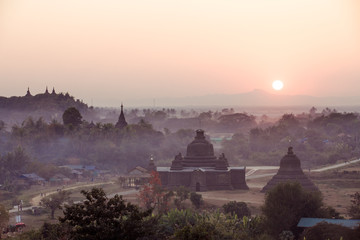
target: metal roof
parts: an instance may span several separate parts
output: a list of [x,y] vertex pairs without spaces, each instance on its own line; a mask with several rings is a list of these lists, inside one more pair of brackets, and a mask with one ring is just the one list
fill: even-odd
[[355,229],[354,228],[358,227],[360,223],[360,219],[353,219],[349,220],[345,219],[334,219],[316,218],[301,218],[297,226],[298,227],[312,227],[321,222],[325,222],[327,223],[341,225],[345,227],[351,228]]
[[33,180],[34,181],[45,181],[45,179],[41,177],[34,173],[29,173],[31,174],[22,174],[21,176],[26,178],[29,179]]
[[185,167],[181,170],[171,170],[171,168],[169,167],[158,167],[156,168],[158,172],[192,172],[198,170],[204,172],[228,172],[233,169],[234,170],[245,170],[245,167],[228,167],[228,169],[226,170],[216,170],[215,168],[211,167]]

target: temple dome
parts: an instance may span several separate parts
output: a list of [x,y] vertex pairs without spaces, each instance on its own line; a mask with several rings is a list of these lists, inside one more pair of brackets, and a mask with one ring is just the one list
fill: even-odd
[[214,156],[214,152],[213,145],[206,140],[205,138],[204,131],[200,129],[198,130],[196,130],[196,134],[195,138],[187,147],[187,152],[186,157],[212,157]]
[[196,129],[196,134],[195,138],[187,147],[187,152],[185,157],[183,158],[182,163],[183,167],[215,167],[216,159],[215,155],[214,154],[214,149],[212,144],[205,139],[204,130],[200,129],[198,129],[197,131]]
[[289,146],[287,154],[281,159],[280,164],[279,172],[285,172],[292,171],[290,172],[297,171],[301,171],[301,164],[300,160],[293,152],[293,148]]

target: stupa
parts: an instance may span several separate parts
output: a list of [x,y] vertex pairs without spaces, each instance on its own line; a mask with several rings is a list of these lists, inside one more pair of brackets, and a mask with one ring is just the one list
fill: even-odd
[[320,191],[314,184],[304,173],[301,168],[301,164],[300,160],[293,152],[293,147],[288,147],[288,153],[281,159],[280,163],[280,167],[277,173],[266,185],[260,192],[266,192],[275,187],[278,183],[287,182],[296,182],[300,183],[303,188],[309,191]]
[[224,153],[217,157],[214,154],[214,149],[212,144],[206,140],[204,130],[198,129],[195,138],[187,147],[186,157],[183,157],[181,153],[177,154],[172,162],[171,167],[156,167],[157,172],[159,173],[162,185],[170,189],[182,186],[186,187],[193,191],[223,190],[240,189],[248,189],[245,180],[245,167],[230,167]]

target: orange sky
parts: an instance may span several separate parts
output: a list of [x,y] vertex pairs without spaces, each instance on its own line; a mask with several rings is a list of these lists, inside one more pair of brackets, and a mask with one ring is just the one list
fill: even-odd
[[199,0],[193,1],[157,0],[134,0],[130,1],[112,0],[64,0],[60,1],[40,0],[0,0],[0,96],[24,95],[27,87],[35,94],[44,91],[45,86],[54,87],[59,91],[68,92],[88,103],[104,106],[118,106],[121,101],[125,102],[141,98],[146,99],[214,94],[233,94],[259,89],[272,92],[271,83],[277,79],[283,80],[285,87],[279,94],[302,94],[318,96],[359,95],[360,85],[360,0],[254,0],[250,1],[232,0]]

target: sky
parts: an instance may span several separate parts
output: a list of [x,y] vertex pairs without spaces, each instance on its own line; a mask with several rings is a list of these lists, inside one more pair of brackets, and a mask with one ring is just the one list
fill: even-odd
[[[23,96],[29,86],[32,94],[43,93],[46,86],[59,92],[67,92],[89,104],[97,106],[119,106],[121,102],[130,103],[137,99],[145,99],[152,103],[153,99],[186,97],[213,94],[237,94],[259,89],[275,94],[325,96],[360,96],[360,1],[356,0],[183,0],[60,0],[0,0],[0,96]],[[274,80],[283,80],[284,88],[279,92],[271,88]]]

